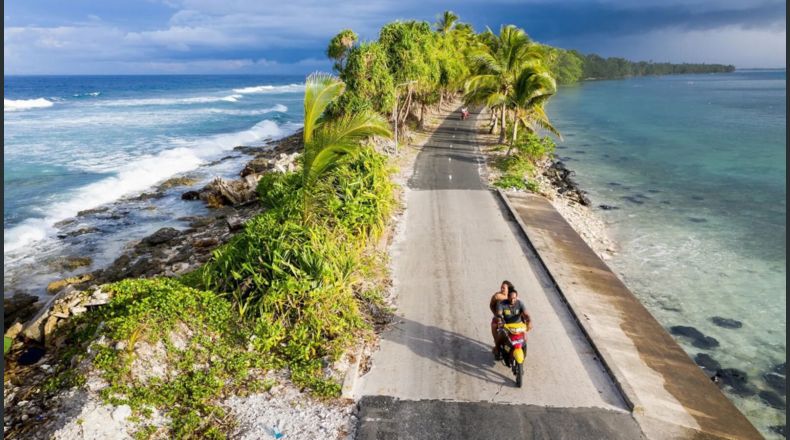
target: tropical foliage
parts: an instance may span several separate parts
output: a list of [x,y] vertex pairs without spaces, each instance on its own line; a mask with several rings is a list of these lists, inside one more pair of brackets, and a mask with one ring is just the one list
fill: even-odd
[[313,74],[306,79],[304,102],[304,128],[303,132],[304,152],[302,156],[303,214],[306,220],[311,213],[315,182],[324,173],[344,158],[359,149],[362,141],[373,136],[391,136],[386,120],[372,110],[364,109],[354,113],[346,113],[334,119],[327,119],[324,114],[328,106],[337,100],[345,90],[345,84],[337,78],[327,74]]
[[483,43],[480,49],[472,53],[471,58],[474,63],[474,72],[465,85],[466,92],[465,100],[470,103],[483,104],[491,108],[493,116],[500,115],[493,121],[492,130],[499,124],[500,130],[500,143],[505,141],[508,112],[512,113],[513,129],[510,144],[515,142],[519,124],[534,132],[537,125],[557,134],[559,133],[550,123],[543,107],[546,102],[556,91],[556,83],[545,64],[547,55],[542,46],[532,42],[524,31],[512,25],[501,27],[499,35],[495,35],[489,28],[482,36]]
[[345,29],[332,38],[327,49],[327,56],[335,61],[334,67],[338,72],[344,68],[344,63],[351,49],[358,39],[358,35],[349,29]]

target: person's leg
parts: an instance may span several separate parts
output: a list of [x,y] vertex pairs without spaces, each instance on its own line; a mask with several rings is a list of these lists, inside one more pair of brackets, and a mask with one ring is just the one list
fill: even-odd
[[491,322],[491,329],[494,345],[492,349],[492,352],[497,360],[501,359],[500,358],[499,346],[500,336],[498,329],[498,324],[494,318]]

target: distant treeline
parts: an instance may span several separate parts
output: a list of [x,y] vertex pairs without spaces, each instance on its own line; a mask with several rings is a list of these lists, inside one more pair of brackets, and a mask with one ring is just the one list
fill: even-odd
[[574,50],[567,50],[559,49],[553,67],[554,74],[560,84],[568,84],[587,79],[617,79],[634,76],[680,74],[719,73],[733,72],[736,66],[719,64],[691,63],[674,64],[670,63],[658,63],[642,61],[636,62],[617,57],[604,58],[596,54],[590,54],[586,55]]

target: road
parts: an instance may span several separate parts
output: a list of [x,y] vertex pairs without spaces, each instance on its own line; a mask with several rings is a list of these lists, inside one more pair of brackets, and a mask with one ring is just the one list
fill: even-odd
[[[405,438],[491,438],[522,433],[524,438],[640,438],[640,432],[621,397],[536,258],[516,230],[516,224],[480,176],[484,167],[474,129],[476,113],[471,120],[460,121],[456,112],[442,122],[418,156],[405,196],[407,204],[401,232],[396,238],[391,251],[394,264],[393,277],[398,309],[392,327],[383,333],[379,351],[373,355],[371,370],[357,381],[353,391],[360,403],[359,439]],[[533,319],[534,328],[530,333],[523,388],[516,388],[511,372],[500,363],[495,363],[491,351],[489,298],[505,278],[515,284]],[[487,426],[499,413],[501,418]]]

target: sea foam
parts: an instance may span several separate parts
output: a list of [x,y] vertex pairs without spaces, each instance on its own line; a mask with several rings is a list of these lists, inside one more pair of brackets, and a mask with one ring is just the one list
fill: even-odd
[[88,96],[92,97],[96,97],[101,95],[101,92],[97,91],[94,92],[81,93],[77,93],[72,96],[74,97],[88,97]]
[[305,88],[305,84],[291,84],[287,85],[278,86],[268,85],[264,85],[233,89],[233,92],[243,94],[277,93],[289,93],[302,92]]
[[46,207],[47,217],[41,218],[31,218],[12,228],[4,230],[4,254],[8,254],[51,236],[55,233],[54,223],[74,216],[81,210],[91,209],[140,192],[176,174],[187,172],[196,168],[238,145],[249,145],[266,138],[283,136],[291,127],[280,127],[274,121],[264,120],[247,130],[217,135],[195,140],[178,139],[173,141],[174,147],[156,154],[142,156],[127,162],[116,170],[114,175],[75,190],[65,200]]
[[236,102],[244,96],[238,93],[225,96],[204,96],[184,98],[156,98],[134,99],[125,99],[101,102],[99,105],[110,106],[135,106],[158,105],[171,105],[194,104],[221,102]]
[[25,100],[12,100],[4,98],[4,111],[19,111],[32,109],[39,108],[45,108],[53,106],[53,102],[50,101],[44,98],[31,99]]
[[280,113],[284,113],[288,111],[288,108],[284,105],[280,104],[276,104],[275,106],[267,108],[261,109],[242,110],[236,109],[227,109],[213,108],[205,109],[205,112],[211,113],[231,115],[238,116],[251,116],[262,115],[275,112]]

